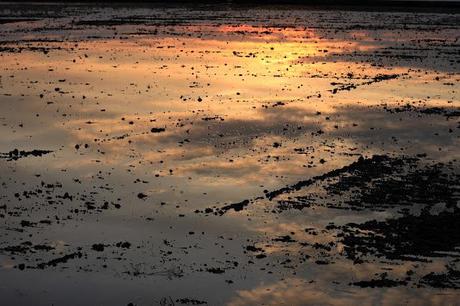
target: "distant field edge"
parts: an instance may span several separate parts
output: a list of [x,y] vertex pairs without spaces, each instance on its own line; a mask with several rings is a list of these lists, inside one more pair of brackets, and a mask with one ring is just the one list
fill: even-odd
[[28,0],[20,0],[8,1],[0,0],[0,5],[30,5],[30,7],[44,5],[86,5],[95,6],[99,5],[108,6],[139,7],[175,7],[182,6],[199,9],[205,7],[209,9],[230,8],[242,8],[253,7],[283,9],[331,9],[383,11],[418,11],[431,12],[460,13],[460,0],[388,0],[376,0],[372,1],[360,0],[221,0],[217,1],[213,0],[144,0],[72,0],[51,1],[41,0],[32,1]]

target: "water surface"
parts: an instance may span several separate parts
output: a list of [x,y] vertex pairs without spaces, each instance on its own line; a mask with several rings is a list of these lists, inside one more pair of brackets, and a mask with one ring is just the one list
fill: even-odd
[[319,305],[379,304],[454,305],[459,297],[459,232],[455,225],[459,215],[459,123],[460,14],[443,14],[293,9],[145,8],[69,6],[45,6],[13,7],[1,5],[0,52],[0,214],[1,220],[0,269],[2,303],[21,305],[183,305]]

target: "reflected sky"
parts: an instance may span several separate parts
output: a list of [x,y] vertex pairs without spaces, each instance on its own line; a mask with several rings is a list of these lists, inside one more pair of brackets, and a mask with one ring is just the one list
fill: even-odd
[[[329,222],[345,223],[392,217],[396,212],[346,212],[322,208],[279,214],[268,213],[273,203],[261,199],[244,212],[232,212],[221,217],[197,213],[206,209],[263,196],[265,190],[273,190],[346,166],[361,157],[383,154],[394,156],[425,154],[430,162],[448,162],[460,158],[458,109],[459,93],[458,15],[452,14],[425,14],[291,10],[259,10],[237,11],[165,9],[130,9],[70,7],[59,10],[55,18],[41,18],[42,11],[15,13],[36,16],[36,21],[4,23],[0,30],[0,152],[50,150],[50,154],[11,160],[0,158],[0,211],[3,221],[0,263],[4,277],[13,279],[12,286],[0,287],[7,300],[28,303],[38,296],[43,304],[72,295],[76,304],[90,301],[65,290],[73,285],[67,278],[76,276],[76,286],[93,294],[105,283],[121,290],[117,295],[99,291],[98,303],[109,304],[131,293],[138,304],[158,304],[163,297],[194,297],[210,304],[247,305],[347,305],[359,299],[368,304],[390,305],[403,299],[408,304],[453,304],[459,293],[446,291],[441,295],[435,288],[393,288],[365,289],[349,286],[350,281],[380,273],[386,269],[379,264],[355,266],[341,255],[340,245],[329,253],[272,241],[281,235],[304,235],[308,225],[322,234],[297,239],[309,244],[337,241],[336,232],[322,231]],[[46,291],[46,283],[34,289],[24,285],[26,275],[35,283],[48,275],[62,279],[62,295]],[[4,248],[28,241],[53,247],[45,255],[38,249],[16,253]],[[72,260],[41,271],[36,269],[37,262],[80,252]],[[258,262],[244,250],[247,245],[261,246],[268,257]],[[413,263],[391,263],[392,277],[401,277]],[[335,264],[321,265],[304,257],[333,256]],[[444,263],[436,260],[419,271],[433,271]],[[287,257],[298,264],[294,271],[280,263]],[[96,277],[94,289],[88,288],[84,275]],[[119,241],[130,241],[131,248],[116,246]],[[92,247],[100,242],[106,245],[102,253]],[[2,16],[18,17],[3,7]],[[218,267],[226,271],[222,275],[211,270]],[[408,104],[412,111],[397,111]],[[435,108],[443,110],[431,113],[426,111]],[[16,268],[24,262],[26,270]]]

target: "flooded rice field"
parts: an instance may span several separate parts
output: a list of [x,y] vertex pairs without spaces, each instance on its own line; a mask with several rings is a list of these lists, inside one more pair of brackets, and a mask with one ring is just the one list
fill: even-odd
[[460,12],[440,13],[330,10],[211,7],[120,7],[1,4],[0,17],[0,305],[266,305],[456,305],[460,298]]

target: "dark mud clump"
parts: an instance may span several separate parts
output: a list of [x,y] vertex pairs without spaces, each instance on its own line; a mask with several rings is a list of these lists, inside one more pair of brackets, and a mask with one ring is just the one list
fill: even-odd
[[206,271],[210,273],[217,274],[221,274],[225,273],[225,270],[220,268],[208,268]]
[[9,161],[17,160],[21,158],[30,157],[28,156],[40,157],[47,154],[51,153],[54,151],[46,150],[37,150],[27,151],[15,149],[7,153],[0,153],[0,158],[3,158],[8,160]]
[[237,211],[237,212],[242,210],[251,203],[250,202],[249,200],[243,200],[243,201],[236,203],[230,204],[223,207],[218,210],[218,214],[222,215],[226,213],[227,211],[232,210]]
[[[277,210],[294,209],[301,209],[315,205],[341,209],[361,210],[366,209],[381,211],[391,208],[396,208],[403,212],[412,207],[417,206],[423,209],[428,209],[440,202],[449,208],[456,206],[460,197],[458,193],[460,176],[451,164],[438,163],[425,165],[418,157],[404,157],[394,158],[386,156],[374,156],[369,159],[360,158],[357,162],[347,166],[296,184],[267,194],[269,200],[284,193],[293,194],[277,201]],[[320,192],[311,192],[308,187],[313,185],[320,188]]]
[[357,286],[364,288],[379,288],[388,287],[386,288],[394,287],[403,286],[407,285],[407,281],[402,280],[398,280],[388,279],[386,273],[382,273],[384,274],[381,274],[379,279],[365,280],[352,283],[352,285]]
[[423,277],[420,282],[422,284],[437,288],[443,288],[460,289],[460,271],[449,267],[447,272],[443,274],[439,274],[431,272]]
[[406,104],[406,105],[400,107],[390,108],[386,106],[384,108],[387,112],[393,113],[412,112],[427,115],[440,115],[449,118],[459,117],[460,115],[460,110],[457,108],[432,107],[417,107],[410,104]]
[[160,133],[165,131],[165,128],[151,128],[151,132],[154,133]]
[[342,242],[345,246],[346,256],[351,259],[356,260],[364,256],[372,255],[380,257],[383,256],[389,259],[410,260],[418,261],[428,257],[444,257],[446,252],[453,252],[459,255],[457,249],[460,245],[460,209],[455,209],[454,212],[443,211],[437,215],[432,215],[426,212],[419,216],[406,216],[379,222],[374,220],[366,222],[362,224],[349,224],[344,227]]
[[371,158],[366,159],[361,157],[355,162],[349,165],[312,178],[312,179],[301,181],[291,186],[289,186],[270,192],[266,192],[266,197],[271,200],[282,194],[293,192],[312,185],[317,182],[341,176],[353,176],[355,181],[361,181],[365,179],[369,180],[370,178],[385,174],[386,173],[391,173],[393,167],[395,163],[402,163],[402,161],[398,159],[394,160],[390,157],[382,155],[375,155]]
[[58,264],[65,263],[69,260],[77,258],[80,258],[84,255],[80,252],[77,252],[66,255],[62,256],[62,257],[51,260],[47,262],[38,264],[37,267],[39,269],[43,269],[50,266],[57,266]]
[[[448,207],[454,207],[457,203],[459,196],[457,192],[460,186],[454,183],[460,179],[459,175],[447,169],[446,165],[442,164],[437,164],[419,167],[417,158],[402,158],[400,159],[390,159],[378,164],[373,167],[366,167],[355,169],[348,175],[340,177],[338,181],[325,187],[328,194],[341,196],[345,194],[350,195],[343,202],[337,201],[337,204],[331,203],[328,207],[333,207],[338,205],[343,206],[342,204],[358,209],[364,208],[373,209],[377,209],[408,206],[421,205],[430,207],[438,203],[443,203]],[[354,190],[359,190],[359,192],[354,192]]]
[[337,85],[339,86],[329,91],[334,94],[335,94],[341,91],[349,91],[353,89],[355,89],[361,86],[370,85],[374,83],[376,83],[397,78],[401,76],[397,74],[389,74],[391,75],[381,74],[383,75],[378,75],[371,79],[371,80],[357,84],[344,84],[332,83],[332,85]]
[[92,250],[99,252],[103,252],[104,250],[104,246],[105,248],[104,244],[100,243],[96,244],[93,244],[92,246]]
[[2,248],[0,248],[0,251],[7,252],[13,254],[21,254],[34,253],[37,251],[50,251],[55,249],[54,247],[47,245],[41,244],[33,245],[33,243],[29,241],[25,241],[18,245],[7,246]]
[[205,301],[197,300],[198,299],[183,298],[179,298],[181,299],[176,299],[176,302],[180,304],[191,305],[202,305],[209,304]]

